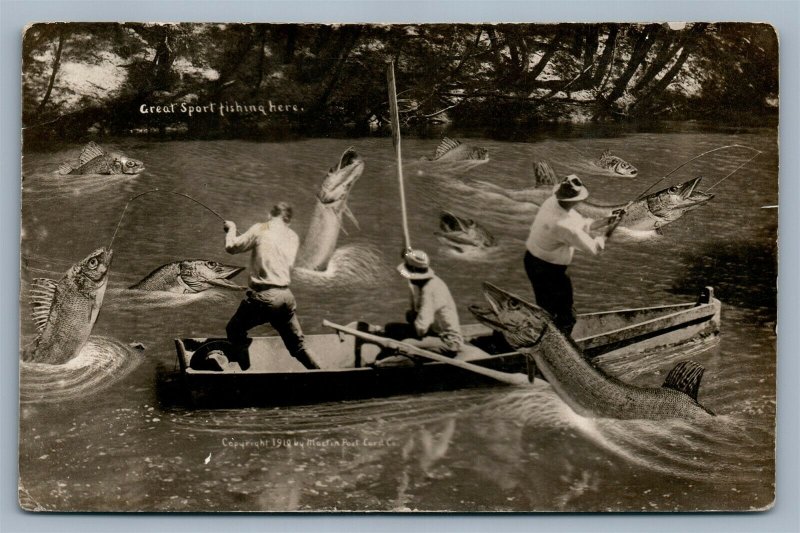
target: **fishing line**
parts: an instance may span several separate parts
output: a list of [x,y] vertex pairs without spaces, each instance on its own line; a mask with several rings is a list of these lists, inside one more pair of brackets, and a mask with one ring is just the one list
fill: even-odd
[[668,173],[653,183],[638,196],[634,201],[637,201],[645,196],[653,187],[691,162],[711,153],[725,149],[732,148],[743,148],[758,152],[756,155],[763,153],[751,147],[735,144],[733,145],[727,145],[706,151],[688,160],[676,167]]
[[764,152],[758,151],[752,158],[751,158],[746,161],[735,169],[730,173],[716,182],[706,189],[707,192],[712,189],[739,170]]
[[143,196],[153,193],[168,193],[184,197],[194,202],[209,211],[222,221],[225,222],[225,219],[216,211],[202,202],[192,197],[187,194],[172,190],[164,190],[156,188],[141,193],[134,196],[129,199],[124,208],[115,229],[108,247],[110,249],[122,222],[126,212],[131,203]]

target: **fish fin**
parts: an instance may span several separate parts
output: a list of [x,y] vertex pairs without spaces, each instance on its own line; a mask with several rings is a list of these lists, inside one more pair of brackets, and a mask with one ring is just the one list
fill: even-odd
[[57,171],[58,174],[66,175],[73,171],[74,167],[70,164],[66,162],[63,162],[59,167]]
[[83,149],[80,155],[79,161],[81,166],[82,165],[96,158],[97,157],[105,155],[105,153],[103,149],[93,141],[90,141]]
[[699,364],[693,361],[684,361],[679,363],[670,371],[665,380],[663,387],[675,390],[686,394],[696,401],[698,394],[700,384],[705,368]]
[[345,206],[344,213],[359,231],[360,230],[360,226],[357,220],[352,212],[349,207],[350,206]]
[[451,150],[457,147],[461,144],[459,141],[452,139],[448,137],[444,137],[440,143],[437,147],[434,156],[434,160],[439,158]]
[[47,321],[50,313],[51,307],[57,288],[57,282],[46,278],[33,278],[29,292],[29,296],[32,308],[32,319],[36,326],[38,331],[41,332]]
[[552,186],[558,184],[559,181],[552,167],[545,161],[538,161],[534,163],[534,186],[537,187]]

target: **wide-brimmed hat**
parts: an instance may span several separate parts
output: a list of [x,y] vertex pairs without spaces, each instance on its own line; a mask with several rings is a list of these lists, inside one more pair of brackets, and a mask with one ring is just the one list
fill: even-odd
[[434,276],[434,272],[430,266],[430,261],[428,256],[423,250],[410,250],[404,254],[404,262],[397,266],[398,272],[404,277],[411,280],[418,280],[429,279]]
[[563,179],[560,184],[556,186],[554,190],[556,198],[560,201],[569,202],[577,202],[586,199],[589,195],[589,191],[582,183],[578,175],[572,174]]

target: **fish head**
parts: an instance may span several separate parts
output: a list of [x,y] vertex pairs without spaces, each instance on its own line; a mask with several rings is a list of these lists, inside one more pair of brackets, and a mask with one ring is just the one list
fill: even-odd
[[181,278],[189,287],[197,292],[203,291],[215,286],[234,288],[240,288],[230,280],[244,270],[244,267],[228,265],[209,260],[188,260],[180,262]]
[[698,177],[693,179],[657,192],[647,198],[649,210],[657,216],[664,219],[668,222],[674,221],[679,218],[686,212],[698,208],[712,199],[714,195],[697,190],[697,186],[703,177]]
[[346,201],[352,187],[362,174],[364,169],[364,163],[355,150],[351,147],[344,151],[336,165],[330,168],[323,182],[318,195],[318,200],[324,204],[343,203]]
[[437,232],[436,234],[444,244],[449,244],[460,248],[465,245],[477,247],[487,247],[494,246],[496,242],[493,236],[471,219],[460,217],[448,211],[443,211],[440,216],[440,221],[439,225],[441,232]]
[[111,166],[112,173],[117,174],[135,175],[140,173],[146,169],[142,161],[134,159],[117,152],[109,153],[111,160]]
[[638,174],[638,170],[632,165],[623,160],[619,159],[614,165],[613,169],[615,173],[627,177],[636,177]]
[[107,280],[107,276],[110,266],[113,254],[112,250],[103,247],[95,250],[73,267],[73,272],[80,285],[89,288],[96,288],[105,284]]
[[470,155],[470,159],[479,160],[489,160],[489,152],[487,148],[481,147],[473,147]]
[[546,311],[535,305],[495,286],[485,281],[483,285],[484,295],[490,307],[473,305],[468,308],[480,322],[501,333],[512,347],[519,350],[532,349],[540,342],[547,330],[554,326]]

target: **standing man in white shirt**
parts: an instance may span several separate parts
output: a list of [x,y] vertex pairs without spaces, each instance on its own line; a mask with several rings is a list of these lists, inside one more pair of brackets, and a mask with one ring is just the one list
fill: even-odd
[[226,233],[225,248],[228,253],[235,254],[251,251],[249,285],[247,295],[226,327],[228,340],[239,350],[239,362],[243,369],[249,367],[248,348],[252,341],[247,334],[250,329],[268,322],[280,335],[289,353],[307,368],[312,369],[319,368],[305,347],[303,333],[295,313],[296,301],[290,289],[291,273],[299,245],[299,237],[289,226],[292,216],[292,206],[285,202],[280,202],[271,209],[269,219],[265,222],[255,224],[238,237],[235,223],[226,220],[224,227]]
[[536,303],[552,315],[557,326],[569,336],[576,321],[573,305],[573,290],[570,278],[566,272],[576,249],[594,255],[604,249],[606,237],[603,235],[595,236],[591,233],[590,226],[594,221],[579,214],[574,208],[589,196],[589,191],[575,174],[566,177],[555,190],[553,195],[543,202],[532,224],[526,244],[527,249],[524,260],[525,269],[534,291]]

